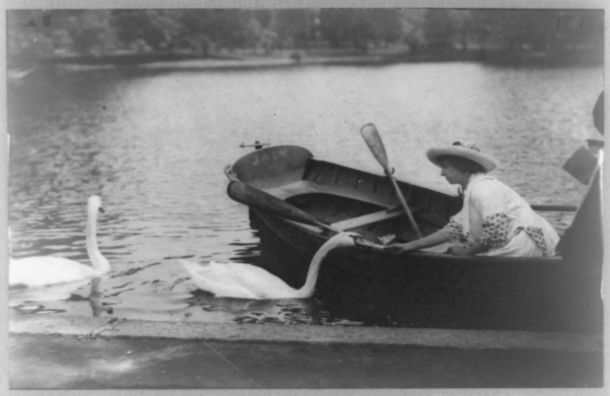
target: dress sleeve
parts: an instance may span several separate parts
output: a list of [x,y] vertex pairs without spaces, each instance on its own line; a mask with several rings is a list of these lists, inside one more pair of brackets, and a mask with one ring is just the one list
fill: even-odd
[[482,226],[483,234],[481,238],[481,243],[491,248],[505,246],[509,241],[510,219],[505,213],[497,213],[492,215],[491,215],[484,218]]
[[482,244],[490,248],[504,246],[509,241],[509,233],[511,226],[511,221],[507,211],[507,194],[505,194],[506,186],[494,181],[480,183],[471,195],[472,203],[472,208],[476,210],[481,223],[482,234],[479,240]]
[[454,240],[463,241],[465,238],[465,236],[462,224],[462,220],[463,214],[461,210],[460,212],[450,218],[449,222],[439,231],[443,232],[450,240]]

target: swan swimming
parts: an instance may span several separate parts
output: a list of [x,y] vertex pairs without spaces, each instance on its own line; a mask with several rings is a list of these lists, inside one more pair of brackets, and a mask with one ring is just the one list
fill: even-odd
[[321,264],[326,255],[334,248],[339,247],[352,246],[356,244],[355,240],[360,235],[350,232],[343,232],[334,236],[322,245],[311,260],[304,285],[299,289],[292,288],[278,277],[259,267],[250,264],[232,263],[221,263],[211,262],[201,265],[192,261],[180,260],[180,262],[191,276],[193,281],[201,289],[212,293],[217,297],[226,297],[250,299],[302,299],[311,297],[314,292]]
[[86,239],[87,251],[92,267],[66,258],[51,256],[38,256],[15,259],[10,258],[9,267],[9,286],[23,285],[29,287],[37,287],[77,281],[103,275],[111,269],[108,261],[99,251],[96,234],[98,212],[103,212],[100,196],[91,196],[88,200]]

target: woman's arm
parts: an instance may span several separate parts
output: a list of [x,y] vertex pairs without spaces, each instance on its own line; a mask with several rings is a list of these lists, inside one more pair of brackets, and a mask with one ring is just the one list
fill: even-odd
[[394,254],[398,254],[410,251],[438,245],[449,241],[450,240],[449,236],[445,230],[439,230],[429,235],[424,237],[407,243],[399,244],[393,244],[386,246],[384,250]]
[[483,252],[487,251],[486,246],[481,243],[477,242],[473,245],[468,247],[460,246],[453,246],[448,249],[447,253],[454,255],[461,256],[474,255]]

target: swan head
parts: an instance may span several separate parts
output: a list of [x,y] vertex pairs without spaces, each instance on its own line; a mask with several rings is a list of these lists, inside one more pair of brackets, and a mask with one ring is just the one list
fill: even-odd
[[342,232],[338,234],[333,238],[339,245],[344,246],[357,246],[360,241],[365,241],[364,240],[360,234],[353,232]]
[[352,232],[348,232],[350,233],[345,233],[350,239],[351,237],[352,244],[359,248],[378,250],[382,249],[382,247],[374,242],[366,239],[362,236],[359,234]]
[[102,202],[100,197],[96,195],[93,195],[89,197],[88,201],[88,205],[89,211],[94,213],[101,212],[103,213]]

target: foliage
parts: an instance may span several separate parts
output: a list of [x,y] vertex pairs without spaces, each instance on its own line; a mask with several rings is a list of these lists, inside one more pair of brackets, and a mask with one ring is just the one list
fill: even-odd
[[425,13],[423,26],[424,36],[428,45],[431,45],[445,47],[451,47],[455,41],[455,36],[457,32],[457,23],[450,10],[442,9],[430,9]]
[[63,54],[100,55],[121,52],[169,52],[184,51],[205,56],[215,51],[239,49],[263,50],[267,54],[282,48],[310,48],[328,45],[333,48],[366,51],[374,47],[392,44],[408,44],[412,51],[416,48],[430,52],[444,53],[455,48],[473,48],[509,51],[570,51],[587,49],[603,52],[604,10],[516,9],[449,9],[345,8],[231,9],[183,9],[51,10],[7,10],[7,52],[10,60],[54,56]]
[[470,29],[475,32],[481,44],[516,50],[535,50],[539,51],[550,50],[580,46],[588,46],[601,50],[603,46],[603,13],[598,10],[537,10],[505,10],[501,13],[493,10],[471,10],[471,20]]
[[272,28],[277,32],[278,40],[278,46],[283,47],[303,48],[307,47],[309,43],[316,40],[316,30],[317,14],[315,10],[309,9],[286,9],[282,10],[277,10]]
[[402,15],[399,9],[323,9],[319,11],[320,29],[321,35],[329,42],[332,47],[339,48],[350,46],[365,51],[369,43],[378,44],[381,42],[397,42],[402,38],[403,32]]
[[117,38],[123,45],[141,50],[152,48],[157,50],[166,48],[178,35],[181,27],[173,12],[170,10],[166,11],[162,10],[119,10],[112,13],[112,27],[116,33]]

